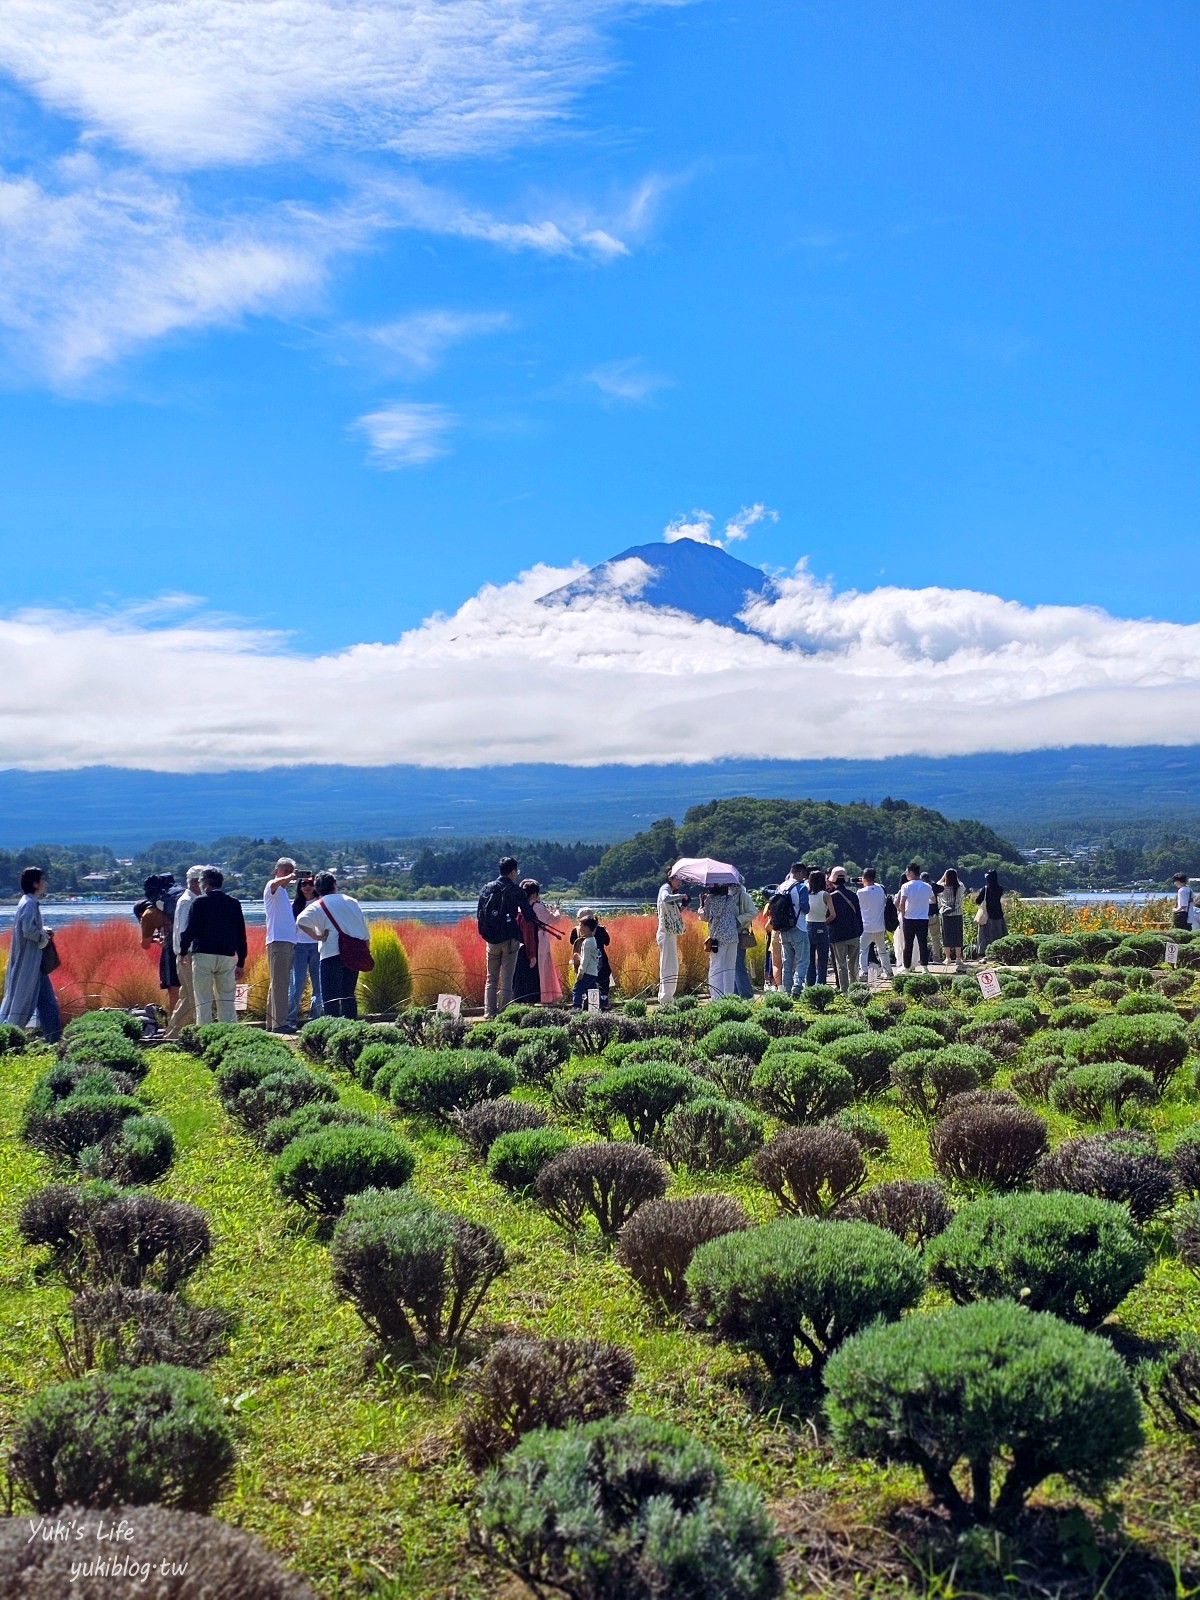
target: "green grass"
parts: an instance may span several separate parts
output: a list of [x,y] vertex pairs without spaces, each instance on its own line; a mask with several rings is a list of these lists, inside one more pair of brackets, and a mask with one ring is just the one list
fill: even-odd
[[[381,1360],[352,1309],[332,1296],[327,1248],[316,1225],[274,1195],[268,1158],[232,1125],[216,1099],[211,1073],[192,1055],[157,1050],[143,1092],[176,1129],[178,1160],[156,1190],[203,1206],[215,1232],[214,1256],[193,1285],[193,1298],[235,1310],[240,1322],[229,1353],[209,1373],[235,1420],[241,1452],[236,1477],[215,1514],[258,1534],[333,1600],[376,1595],[381,1600],[466,1600],[499,1593],[499,1579],[470,1552],[467,1540],[473,1479],[456,1447],[460,1373],[453,1364]],[[788,1528],[796,1525],[799,1507],[816,1507],[827,1528],[879,1527],[901,1506],[926,1500],[916,1474],[836,1459],[802,1395],[771,1389],[752,1360],[655,1317],[596,1234],[567,1237],[533,1205],[507,1196],[452,1136],[411,1127],[420,1160],[414,1182],[428,1197],[497,1228],[513,1260],[486,1300],[476,1339],[482,1349],[501,1331],[598,1336],[628,1345],[638,1365],[632,1408],[685,1426],[721,1453],[732,1470],[761,1488]],[[0,1435],[6,1435],[29,1394],[63,1375],[50,1329],[68,1304],[65,1290],[35,1280],[33,1254],[19,1245],[14,1222],[22,1198],[52,1175],[17,1136],[24,1095],[46,1058],[32,1054],[1,1058],[0,1148],[6,1180],[0,1215]],[[1190,1460],[1179,1441],[1156,1435],[1120,1494],[1125,1531],[1167,1562],[1188,1568],[1200,1560],[1200,1514]],[[1173,1257],[1164,1228],[1150,1229],[1159,1257],[1149,1277],[1120,1310],[1121,1331],[1150,1340],[1197,1327],[1200,1287]],[[790,1594],[968,1594],[969,1586],[894,1560],[829,1588],[790,1559]],[[872,1179],[932,1175],[924,1129],[885,1101],[873,1107],[891,1135],[891,1151],[872,1165]],[[729,1179],[676,1175],[671,1193],[728,1188],[761,1220],[773,1214],[765,1191],[743,1171]],[[1189,1066],[1151,1120],[1164,1139],[1198,1117]],[[377,1112],[385,1105],[338,1074],[343,1102]],[[1069,1120],[1051,1113],[1052,1138],[1079,1131]],[[1069,1505],[1074,1497],[1052,1482],[1043,1500]]]

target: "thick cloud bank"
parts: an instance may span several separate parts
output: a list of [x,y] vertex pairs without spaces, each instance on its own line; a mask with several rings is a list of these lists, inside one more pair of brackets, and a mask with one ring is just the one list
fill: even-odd
[[290,654],[283,638],[205,619],[150,626],[144,612],[117,618],[29,612],[0,622],[0,765],[48,769],[98,763],[187,771],[320,761],[365,765],[401,763],[448,767],[541,760],[580,764],[703,761],[725,757],[874,758],[907,753],[946,755],[1078,744],[1191,744],[1200,730],[1200,625],[1124,620],[1090,608],[1024,606],[982,593],[936,589],[836,593],[801,569],[745,612],[751,635],[631,600],[640,585],[560,606],[535,603],[583,571],[538,566],[504,587],[486,587],[450,617],[434,616],[393,643],[364,644],[315,658]]

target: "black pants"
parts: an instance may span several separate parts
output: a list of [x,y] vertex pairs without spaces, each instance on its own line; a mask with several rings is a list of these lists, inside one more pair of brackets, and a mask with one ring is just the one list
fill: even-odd
[[321,959],[320,971],[323,1006],[325,1015],[356,1019],[358,1015],[356,993],[358,974],[345,966],[339,956]]
[[920,964],[927,966],[929,961],[929,924],[927,919],[904,918],[904,938],[903,945],[905,970],[911,970],[914,940],[919,948]]

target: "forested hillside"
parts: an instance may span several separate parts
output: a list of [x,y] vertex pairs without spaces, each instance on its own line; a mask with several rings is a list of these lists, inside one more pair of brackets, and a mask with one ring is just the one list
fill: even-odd
[[688,809],[680,826],[667,817],[629,840],[613,845],[580,879],[585,893],[637,897],[652,895],[662,880],[663,868],[678,856],[710,856],[735,863],[752,886],[780,881],[792,861],[800,858],[825,868],[841,863],[854,870],[873,865],[886,883],[896,881],[913,859],[939,876],[948,865],[975,883],[990,866],[1000,868],[1006,886],[1032,889],[1038,882],[1038,872],[1023,862],[1016,847],[982,823],[948,819],[937,811],[886,798],[877,805],[741,797],[714,801]]

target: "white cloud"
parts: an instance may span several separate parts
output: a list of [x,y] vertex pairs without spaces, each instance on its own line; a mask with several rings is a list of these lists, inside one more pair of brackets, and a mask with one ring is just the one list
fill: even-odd
[[416,371],[428,372],[434,369],[451,346],[467,339],[503,330],[511,324],[506,313],[466,313],[443,310],[431,310],[412,314],[367,330],[367,337]]
[[92,371],[141,345],[183,329],[232,323],[248,313],[278,311],[310,296],[320,286],[333,253],[358,242],[362,232],[356,220],[282,205],[257,216],[228,214],[216,219],[198,214],[180,192],[134,169],[109,169],[81,155],[57,164],[46,181],[0,173],[0,320],[15,356],[46,374],[56,386],[71,388]]
[[435,403],[395,402],[357,419],[353,427],[366,434],[370,445],[369,460],[387,471],[403,466],[422,465],[449,453],[448,434],[460,420],[444,407]]
[[697,509],[671,520],[664,529],[664,539],[668,544],[684,539],[692,539],[700,543],[719,545],[720,540],[712,536],[713,514],[705,510]]
[[725,523],[723,544],[746,539],[751,528],[765,519],[777,524],[779,513],[767,507],[761,501],[742,508]]
[[[247,314],[310,310],[338,253],[362,249],[389,228],[409,228],[488,243],[495,248],[604,261],[629,253],[627,238],[643,234],[662,182],[652,177],[606,211],[555,201],[502,215],[396,169],[395,163],[499,156],[565,123],[581,91],[609,66],[605,27],[633,8],[672,0],[261,0],[3,0],[0,10],[0,67],[44,106],[76,122],[79,137],[73,154],[0,176],[0,325],[16,363],[65,389],[138,347],[181,330],[234,323]],[[345,184],[345,200],[298,204],[253,199],[234,205],[211,180],[216,168],[293,163],[270,174],[275,193],[283,170],[303,193],[313,174]],[[204,185],[185,174],[205,171]]]
[[778,514],[760,501],[741,508],[726,521],[721,535],[714,533],[714,515],[707,510],[696,509],[673,520],[664,528],[664,538],[669,544],[685,538],[727,550],[729,544],[746,539],[751,528],[764,519],[778,523]]
[[[1200,626],[1115,618],[1090,608],[1023,606],[987,594],[939,589],[836,593],[801,571],[783,582],[781,596],[746,613],[768,636],[751,636],[607,594],[548,609],[535,601],[582,574],[538,566],[510,585],[485,587],[450,617],[434,616],[393,643],[371,643],[312,658],[290,654],[278,638],[215,620],[146,626],[142,618],[23,615],[0,623],[0,765],[49,768],[98,762],[188,770],[257,766],[311,760],[311,727],[337,728],[337,758],[347,764],[461,766],[541,760],[572,762],[690,762],[779,752],[779,706],[789,707],[788,749],[869,758],[908,753],[945,755],[1078,744],[1193,744],[1200,721]],[[36,705],[21,687],[37,679]]]
[[395,150],[408,157],[441,159],[504,150],[568,116],[573,99],[606,65],[602,25],[629,6],[620,0],[281,0],[25,0],[5,0],[0,12],[0,65],[46,105],[159,166],[198,167],[290,157],[314,144]]
[[670,379],[645,369],[637,356],[602,364],[587,375],[587,380],[609,399],[632,404],[643,404],[653,399],[654,395],[671,384]]

